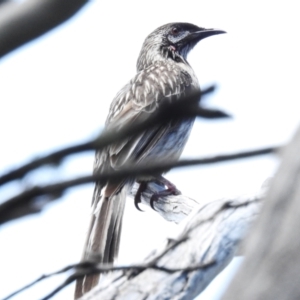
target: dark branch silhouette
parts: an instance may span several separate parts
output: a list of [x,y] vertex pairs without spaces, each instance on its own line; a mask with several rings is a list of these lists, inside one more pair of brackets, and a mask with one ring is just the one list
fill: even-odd
[[17,218],[34,213],[40,212],[47,203],[56,199],[62,196],[63,192],[69,188],[80,185],[97,181],[98,180],[117,179],[129,177],[136,177],[137,175],[154,174],[174,168],[198,165],[204,165],[223,162],[237,159],[246,158],[273,153],[279,149],[279,147],[269,147],[261,149],[230,154],[190,160],[181,160],[177,162],[167,162],[165,163],[140,165],[135,167],[130,167],[118,170],[119,171],[109,172],[91,175],[81,177],[43,186],[37,186],[27,190],[15,196],[0,204],[0,224],[4,223]]
[[36,159],[19,167],[14,170],[8,172],[0,177],[0,186],[14,180],[20,179],[30,172],[44,165],[58,165],[66,156],[86,151],[99,150],[113,143],[121,140],[125,138],[139,133],[151,127],[160,123],[166,123],[172,119],[183,118],[194,116],[198,116],[210,119],[229,117],[229,115],[219,110],[204,108],[198,105],[200,98],[214,91],[216,86],[211,86],[201,92],[201,96],[198,94],[174,103],[165,103],[156,113],[152,113],[146,120],[139,122],[135,122],[118,130],[108,130],[104,131],[96,138],[89,141],[68,147],[54,152]]
[[[125,271],[127,270],[135,272],[137,271],[141,272],[147,269],[151,269],[165,272],[171,274],[177,272],[190,272],[210,267],[214,264],[214,260],[212,262],[190,266],[183,268],[169,268],[161,266],[155,265],[147,265],[149,264],[141,265],[122,266],[118,267],[103,267],[91,266],[87,269],[82,271],[77,271],[72,275],[68,277],[65,281],[54,290],[50,293],[40,300],[47,300],[51,298],[74,281],[87,275],[97,274],[109,271],[121,271],[121,270]],[[10,299],[6,298],[2,300]]]
[[87,0],[45,0],[41,1],[39,0],[28,0],[20,3],[13,1],[8,2],[2,1],[4,5],[2,5],[0,12],[0,57],[5,55],[28,42],[38,37],[59,25],[71,17],[83,6],[89,1]]
[[42,298],[44,300],[52,298],[56,294],[64,288],[66,287],[77,279],[81,278],[88,275],[103,273],[110,271],[132,271],[136,276],[137,272],[141,272],[147,269],[159,270],[167,273],[184,272],[191,272],[196,270],[208,268],[214,264],[214,261],[207,263],[191,265],[184,268],[170,268],[162,266],[158,266],[156,262],[170,251],[186,240],[188,238],[184,237],[177,241],[173,240],[171,244],[160,254],[156,256],[147,263],[143,264],[134,264],[127,266],[121,266],[101,265],[97,263],[87,261],[69,265],[57,271],[47,274],[41,276],[32,282],[8,295],[2,300],[7,300],[28,289],[32,287],[42,281],[49,278],[69,271],[75,272],[69,276],[65,281],[46,296]]

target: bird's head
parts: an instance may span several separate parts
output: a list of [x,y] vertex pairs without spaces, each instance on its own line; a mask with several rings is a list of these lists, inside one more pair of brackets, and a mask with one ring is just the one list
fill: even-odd
[[188,23],[169,23],[158,28],[154,31],[145,39],[137,64],[137,69],[139,71],[147,67],[157,60],[160,60],[168,58],[175,59],[178,55],[185,59],[186,59],[189,52],[199,41],[207,37],[214,35],[225,33],[225,31],[217,29],[207,29]]

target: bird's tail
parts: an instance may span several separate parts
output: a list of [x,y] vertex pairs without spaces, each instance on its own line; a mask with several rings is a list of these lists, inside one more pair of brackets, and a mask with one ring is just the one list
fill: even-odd
[[[105,191],[103,198],[102,196],[100,202],[95,200],[100,198],[100,191],[95,188],[94,195],[94,207],[83,255],[82,261],[90,260],[99,263],[108,264],[113,263],[118,254],[122,227],[122,223],[128,187],[126,183],[117,194],[113,194],[110,198],[105,198]],[[100,276],[98,273],[94,275],[89,275],[77,280],[75,291],[75,299],[77,299],[89,291],[98,284]]]

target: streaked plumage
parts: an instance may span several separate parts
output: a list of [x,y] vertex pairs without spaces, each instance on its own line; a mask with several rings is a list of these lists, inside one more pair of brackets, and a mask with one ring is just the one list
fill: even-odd
[[[112,102],[106,122],[106,128],[120,128],[137,120],[142,121],[159,108],[160,104],[166,101],[171,102],[196,91],[200,91],[199,84],[194,72],[186,60],[188,52],[202,39],[211,35],[223,33],[223,31],[211,29],[204,29],[188,23],[171,23],[158,28],[146,38],[137,62],[137,74],[128,84],[123,87]],[[103,150],[96,153],[94,172],[117,170],[125,166],[130,166],[152,161],[178,160],[187,141],[194,119],[189,119],[184,121],[174,121],[149,129],[142,133],[110,146]],[[128,180],[101,182],[96,183],[93,199],[93,214],[85,248],[83,259],[87,259],[94,255],[100,263],[112,263],[118,252],[124,207],[127,191],[131,188],[132,182]],[[99,277],[94,275],[77,282],[76,293],[76,298],[96,285]]]

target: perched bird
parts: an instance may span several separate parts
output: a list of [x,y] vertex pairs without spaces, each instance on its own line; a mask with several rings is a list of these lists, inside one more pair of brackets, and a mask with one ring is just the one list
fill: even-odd
[[[215,29],[206,29],[187,23],[171,23],[159,27],[148,36],[144,42],[137,63],[137,73],[131,81],[121,89],[112,102],[106,122],[106,129],[112,128],[117,129],[134,122],[143,120],[159,108],[162,103],[180,100],[191,93],[200,92],[200,88],[196,75],[187,61],[187,56],[189,52],[200,40],[213,35],[225,33],[224,31]],[[158,125],[132,137],[112,145],[103,150],[97,152],[94,165],[94,173],[117,170],[125,166],[132,166],[153,161],[175,161],[179,159],[190,133],[195,118],[183,120],[173,120],[166,124]],[[126,179],[115,181],[111,180],[104,182],[96,182],[92,203],[93,213],[82,260],[93,258],[100,263],[112,263],[118,253],[124,208],[127,193],[133,184],[133,180]],[[99,275],[90,275],[77,281],[75,296],[76,299],[88,291],[98,283]],[[146,176],[141,178],[135,178],[138,181],[152,180]]]

